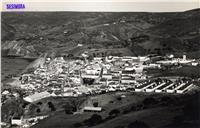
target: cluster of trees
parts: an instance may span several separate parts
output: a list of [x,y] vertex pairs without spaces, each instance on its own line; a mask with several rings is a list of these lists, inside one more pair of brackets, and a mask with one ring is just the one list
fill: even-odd
[[[85,120],[81,123],[76,123],[75,122],[74,127],[81,127],[85,126],[92,127],[101,123],[105,121],[106,121],[107,117],[106,119],[102,119],[102,116],[97,114],[93,114],[91,117]],[[137,121],[137,120],[135,121],[130,123],[126,126],[121,125],[119,126],[114,127],[116,128],[150,128],[146,123],[142,121]],[[110,111],[109,116],[113,116],[116,117],[120,112],[119,110],[115,109],[114,109]]]
[[[74,99],[70,99],[69,102],[66,103],[63,107],[66,114],[74,114],[72,113],[77,112],[80,106],[85,100],[86,99],[80,99],[72,98]],[[98,102],[97,105],[98,107]]]
[[[56,108],[52,102],[48,102],[47,104],[43,104],[40,100],[38,103],[34,104],[30,104],[29,108],[29,110],[30,112],[34,110],[35,112],[40,113],[41,113],[41,106],[43,105],[47,105],[49,109],[53,112],[54,111],[56,111]],[[29,105],[28,103],[24,103],[23,106],[24,109],[27,105]]]
[[84,124],[88,126],[94,126],[101,123],[103,120],[101,116],[102,115],[94,114],[88,119],[84,120]]

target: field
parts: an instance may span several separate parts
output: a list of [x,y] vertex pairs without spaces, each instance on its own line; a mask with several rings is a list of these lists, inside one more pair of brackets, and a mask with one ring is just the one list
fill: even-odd
[[[127,96],[126,98],[119,101],[119,100],[116,99],[125,93],[112,93],[108,94],[104,94],[90,97],[87,97],[87,100],[79,107],[88,106],[92,105],[93,102],[98,102],[99,106],[101,106],[104,110],[103,112],[99,113],[103,118],[105,118],[109,115],[108,113],[114,108],[121,109],[126,106],[131,104],[136,103],[144,98],[143,96],[139,96],[135,95],[135,96],[131,94],[127,94]],[[79,123],[90,117],[93,113],[88,112],[80,113],[73,115],[65,114],[65,112],[64,111],[61,111],[57,112],[53,115],[47,119],[43,120],[34,126],[32,127],[35,128],[41,128],[39,127],[45,128],[49,128],[66,127],[73,128],[75,123]],[[60,105],[57,107],[61,106],[63,105]],[[64,102],[60,103],[63,104]],[[48,123],[51,122],[53,123]],[[56,104],[55,106],[57,106]]]
[[[193,97],[192,101],[198,100],[194,98],[194,94],[189,94],[193,96],[181,95],[183,96],[177,95],[169,95],[163,94],[163,95],[135,93],[130,93],[118,93],[104,94],[96,96],[90,97],[83,103],[86,104],[90,104],[92,100],[94,102],[98,102],[101,107],[102,105],[103,111],[95,114],[101,115],[102,119],[101,123],[91,127],[96,128],[106,128],[104,127],[115,128],[120,127],[124,128],[134,121],[141,121],[148,125],[151,128],[170,128],[174,128],[174,119],[182,117],[184,113],[185,118],[189,117],[185,111],[185,107],[187,103],[183,103],[186,101],[191,100],[191,97]],[[76,126],[75,124],[83,124],[84,121],[92,116],[95,113],[89,112],[79,113],[72,115],[67,113],[66,115],[64,111],[60,111],[55,113],[48,118],[39,122],[39,123],[33,126],[33,128],[73,128],[78,127],[82,128],[83,127],[87,128],[87,125]],[[114,117],[110,118],[110,112],[115,109],[120,112]],[[199,111],[195,106],[195,111],[197,112]],[[122,98],[118,98],[123,95],[126,96]],[[133,106],[137,108],[133,110]],[[194,124],[189,124],[190,127]],[[155,99],[152,101],[151,100],[151,98]],[[183,128],[189,128],[188,126]],[[180,126],[184,125],[180,124]]]

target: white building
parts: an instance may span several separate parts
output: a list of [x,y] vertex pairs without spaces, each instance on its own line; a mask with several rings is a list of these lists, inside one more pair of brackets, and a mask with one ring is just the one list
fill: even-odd
[[102,74],[102,78],[108,79],[112,79],[112,74]]
[[186,84],[178,89],[177,88],[176,92],[181,94],[182,93],[186,92],[187,91],[191,88],[192,88],[193,84],[192,83],[188,83]]
[[49,97],[52,95],[46,91],[44,92],[38,93],[36,92],[35,94],[28,96],[24,98],[23,99],[28,102],[34,102],[41,99],[48,97]]
[[102,110],[102,108],[100,107],[84,107],[83,111],[84,110],[86,112],[101,112]]
[[18,125],[18,126],[22,125],[22,117],[13,117],[11,120],[11,124],[14,125]]

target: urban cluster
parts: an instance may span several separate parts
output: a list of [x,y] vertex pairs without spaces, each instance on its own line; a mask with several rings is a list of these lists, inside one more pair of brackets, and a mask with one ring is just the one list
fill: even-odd
[[175,93],[183,93],[190,89],[193,85],[192,80],[177,80],[173,81],[168,79],[153,79],[149,80],[150,76],[146,74],[146,69],[161,69],[163,65],[170,64],[189,64],[195,66],[199,64],[193,60],[186,59],[185,55],[181,58],[174,58],[172,55],[167,58],[169,59],[155,61],[153,62],[150,57],[146,56],[139,57],[125,56],[121,57],[115,56],[99,57],[95,57],[89,61],[86,54],[82,54],[84,59],[76,59],[66,60],[62,57],[58,57],[53,59],[49,58],[35,70],[31,72],[23,74],[21,78],[21,88],[26,89],[26,94],[24,100],[29,102],[33,102],[45,97],[54,96],[72,96],[89,95],[109,92],[114,91],[120,91],[131,90],[136,92]]
[[[45,58],[45,61],[39,65],[36,69],[31,70],[27,70],[27,72],[23,73],[18,81],[20,82],[20,88],[25,91],[23,95],[23,99],[28,102],[32,103],[40,100],[47,97],[76,97],[86,95],[92,95],[118,91],[126,91],[148,93],[175,93],[179,94],[184,93],[191,89],[195,85],[192,79],[186,79],[188,78],[180,79],[171,79],[167,78],[153,77],[147,73],[147,70],[161,70],[163,67],[171,65],[176,65],[176,67],[183,65],[198,66],[199,62],[193,59],[187,59],[185,55],[183,55],[183,58],[174,58],[174,55],[167,56],[161,59],[151,59],[154,58],[158,58],[160,57],[144,56],[137,57],[129,56],[125,56],[121,57],[117,56],[95,57],[90,60],[87,53],[83,53],[81,57],[74,59],[66,59],[62,57],[50,58]],[[40,120],[49,116],[38,116],[25,119],[21,119],[22,117],[12,118],[11,124],[20,125],[24,124],[23,127],[29,127],[35,124],[39,120]],[[2,93],[2,103],[6,102],[6,98],[10,97],[19,97],[20,93],[10,90],[3,90]],[[83,111],[93,111],[98,112],[103,109],[100,107],[89,107],[87,106],[83,108]],[[31,121],[34,120],[33,123],[26,123]]]

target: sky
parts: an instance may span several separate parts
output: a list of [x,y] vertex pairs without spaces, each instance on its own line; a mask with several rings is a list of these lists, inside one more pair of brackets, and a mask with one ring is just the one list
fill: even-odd
[[89,12],[93,11],[118,12],[171,12],[184,11],[193,9],[198,8],[200,7],[200,0],[56,0],[56,3],[55,0],[3,0],[2,7],[2,11],[19,11],[19,9],[12,10],[8,9],[6,9],[6,4],[25,4],[25,9],[21,9],[20,11],[89,11]]

